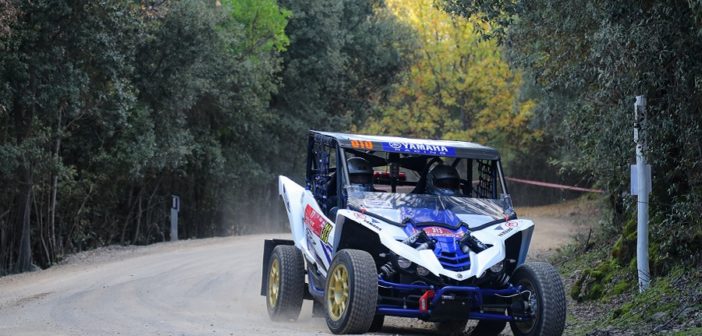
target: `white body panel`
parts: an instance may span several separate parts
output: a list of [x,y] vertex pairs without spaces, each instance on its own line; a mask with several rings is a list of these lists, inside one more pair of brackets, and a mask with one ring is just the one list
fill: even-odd
[[[484,243],[493,246],[480,253],[469,252],[471,266],[469,270],[458,272],[443,268],[432,250],[417,250],[403,243],[407,235],[400,227],[382,221],[371,216],[350,210],[339,210],[335,222],[324,216],[312,194],[286,177],[280,176],[280,191],[286,205],[296,247],[302,250],[308,261],[319,265],[318,269],[325,275],[340,239],[341,226],[350,222],[354,225],[360,224],[378,235],[381,243],[391,251],[427,269],[435,275],[443,275],[456,280],[463,280],[473,277],[480,277],[489,268],[505,259],[505,240],[519,232],[524,232],[518,264],[524,263],[534,225],[532,221],[525,219],[512,220],[487,227],[481,230],[471,231],[474,237]],[[476,227],[479,223],[469,223],[469,227]],[[492,219],[486,215],[487,223]]]
[[324,215],[311,192],[307,190],[285,176],[279,176],[279,192],[285,203],[295,246],[301,250],[308,262],[319,265],[318,269],[325,277],[327,268],[331,265],[332,254],[332,248],[329,242],[333,241],[334,235],[334,223]]

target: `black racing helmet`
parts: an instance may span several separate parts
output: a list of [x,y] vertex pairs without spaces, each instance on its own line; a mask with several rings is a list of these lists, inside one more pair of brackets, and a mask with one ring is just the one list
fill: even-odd
[[429,194],[440,196],[457,196],[461,195],[460,182],[460,177],[456,169],[451,166],[441,164],[436,166],[428,173],[426,191]]
[[359,157],[354,157],[347,160],[347,167],[350,183],[350,184],[355,185],[359,185],[371,187],[373,182],[373,170],[371,166],[367,160],[363,158]]

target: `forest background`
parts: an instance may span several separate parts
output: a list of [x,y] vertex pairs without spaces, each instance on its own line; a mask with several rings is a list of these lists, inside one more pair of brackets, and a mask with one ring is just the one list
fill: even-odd
[[[285,222],[271,204],[278,204],[275,183],[277,174],[301,179],[307,130],[312,129],[475,141],[499,148],[510,176],[604,188],[604,234],[620,244],[617,259],[629,263],[633,254],[631,228],[634,200],[628,193],[628,168],[634,157],[631,136],[633,96],[644,93],[648,98],[647,154],[655,175],[651,206],[653,272],[666,273],[674,263],[699,263],[702,240],[700,175],[702,79],[702,1],[681,1],[673,3],[566,1],[555,7],[547,1],[476,2],[457,0],[276,0],[166,1],[161,0],[29,1],[0,0],[0,245],[0,275],[51,266],[67,254],[110,244],[144,244],[167,240],[170,201],[173,194],[181,195],[180,237],[191,238],[280,230]],[[553,200],[544,191],[511,185],[513,191],[541,201]]]

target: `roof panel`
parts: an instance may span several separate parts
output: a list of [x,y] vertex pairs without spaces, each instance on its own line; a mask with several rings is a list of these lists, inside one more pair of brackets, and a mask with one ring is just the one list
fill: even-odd
[[312,133],[318,134],[334,138],[338,142],[341,147],[363,150],[367,150],[425,155],[432,155],[448,157],[456,157],[494,160],[499,159],[499,153],[493,148],[474,143],[448,140],[437,140],[419,139],[389,136],[376,136],[317,131],[309,131]]

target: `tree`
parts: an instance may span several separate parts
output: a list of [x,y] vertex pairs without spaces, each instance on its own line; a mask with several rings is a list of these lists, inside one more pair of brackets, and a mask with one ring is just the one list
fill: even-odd
[[[66,1],[17,2],[15,20],[3,12],[1,24],[9,23],[10,34],[0,35],[0,179],[3,192],[0,197],[0,273],[28,270],[33,262],[45,267],[60,259],[63,254],[112,243],[147,243],[165,239],[166,206],[171,194],[181,192],[187,203],[183,232],[188,236],[205,236],[228,231],[234,223],[222,220],[221,211],[240,185],[247,185],[242,172],[262,173],[260,162],[249,159],[264,146],[261,125],[271,93],[277,88],[278,52],[285,47],[284,25],[288,14],[272,2],[224,2],[223,6],[202,2],[169,2],[97,1],[89,3]],[[258,13],[253,17],[236,15],[235,8],[245,13]],[[262,143],[258,146],[245,146],[249,141]]]
[[[145,244],[168,239],[168,207],[172,193],[182,196],[180,237],[201,237],[280,229],[280,222],[268,205],[276,198],[273,182],[279,173],[300,172],[287,166],[292,162],[301,162],[304,134],[308,128],[333,126],[342,129],[350,126],[352,120],[360,123],[376,105],[406,61],[400,48],[406,45],[408,30],[385,13],[381,1],[338,1],[330,6],[326,2],[289,4],[294,13],[272,0],[168,1],[99,0],[88,3],[73,0],[0,2],[0,225],[0,274],[52,265],[66,254],[109,244]],[[330,34],[318,34],[321,23]]]
[[[700,80],[697,75],[702,70],[702,43],[699,38],[702,27],[699,2],[614,2],[566,1],[555,5],[546,1],[509,1],[490,4],[460,0],[445,0],[446,8],[468,15],[481,15],[499,19],[510,25],[497,36],[507,49],[513,65],[524,69],[529,83],[536,88],[533,92],[540,102],[535,111],[536,117],[561,149],[555,159],[562,168],[593,176],[607,190],[612,210],[611,229],[619,234],[632,215],[630,198],[626,196],[628,188],[628,167],[634,152],[631,140],[633,96],[643,94],[648,98],[648,122],[644,133],[648,146],[646,155],[653,168],[653,192],[650,199],[652,229],[653,269],[663,272],[678,260],[701,260],[702,226],[696,215],[701,211],[702,190],[699,186],[702,178],[698,168],[701,157],[702,120]],[[622,236],[619,244],[631,244],[630,238]]]
[[[19,241],[19,250],[3,249],[3,264],[21,271],[30,269],[32,261],[31,250],[43,251],[39,260],[52,260],[56,242],[54,225],[57,181],[56,177],[66,172],[59,153],[65,150],[67,135],[74,130],[78,122],[102,119],[102,129],[108,131],[126,117],[134,95],[128,80],[130,51],[122,42],[129,42],[132,30],[140,24],[131,14],[133,7],[127,4],[108,1],[79,4],[68,1],[17,2],[17,18],[10,27],[12,34],[4,36],[1,44],[4,49],[0,61],[3,84],[0,93],[5,111],[2,115],[3,138],[0,142],[0,154],[3,158],[2,178],[10,193],[2,203],[12,205],[6,210],[7,218],[16,218],[18,227],[4,235],[4,246],[12,246]],[[36,241],[29,240],[33,232],[38,233]],[[17,262],[13,262],[14,251],[18,251]],[[43,202],[46,195],[52,195],[47,202]]]
[[279,163],[274,170],[287,174],[300,175],[303,162],[306,132],[310,129],[333,130],[340,131],[349,129],[353,125],[359,126],[378,108],[396,79],[396,75],[406,67],[414,44],[414,37],[409,28],[390,15],[382,1],[368,0],[361,1],[343,0],[328,1],[316,0],[312,1],[284,0],[281,4],[292,11],[293,15],[286,30],[291,42],[289,49],[283,55],[282,90],[274,96],[271,106],[276,118],[271,134],[277,142],[288,144],[275,153]]
[[372,119],[368,122],[367,133],[392,134],[428,138],[440,138],[478,142],[498,147],[508,161],[540,136],[540,131],[528,129],[534,102],[520,98],[521,75],[510,70],[495,42],[481,39],[480,30],[491,30],[489,22],[452,15],[434,7],[431,0],[405,2],[399,1],[388,1],[388,6],[401,20],[414,28],[420,41],[419,54],[400,84],[395,87],[381,117]]

